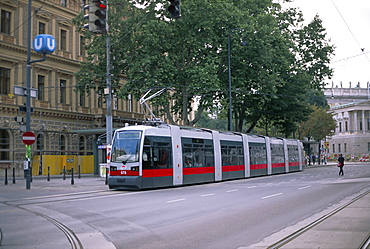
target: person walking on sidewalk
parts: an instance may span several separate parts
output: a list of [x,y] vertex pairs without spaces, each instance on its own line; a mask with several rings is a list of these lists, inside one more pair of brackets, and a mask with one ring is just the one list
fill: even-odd
[[341,153],[340,156],[338,158],[338,167],[340,168],[339,175],[343,175],[342,176],[344,175],[343,169],[344,163],[344,158]]

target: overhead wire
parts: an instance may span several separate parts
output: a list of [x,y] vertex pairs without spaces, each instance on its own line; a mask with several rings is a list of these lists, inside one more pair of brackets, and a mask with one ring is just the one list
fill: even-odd
[[341,17],[343,21],[347,27],[351,34],[354,39],[361,50],[368,61],[369,63],[370,61],[368,57],[367,56],[365,52],[364,54],[364,48],[362,47],[361,46],[356,37],[347,23],[345,19],[341,13],[339,9],[334,2],[334,0],[331,0],[334,6]]

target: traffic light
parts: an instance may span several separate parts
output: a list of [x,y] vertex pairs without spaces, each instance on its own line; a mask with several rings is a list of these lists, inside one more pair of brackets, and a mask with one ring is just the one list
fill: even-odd
[[83,17],[87,19],[88,19],[89,23],[83,27],[90,29],[88,31],[99,34],[103,34],[107,33],[107,1],[99,0],[93,0],[91,1],[90,1],[89,5],[84,7],[84,9],[89,9],[88,14]]
[[168,11],[170,12],[171,16],[171,18],[180,18],[181,14],[180,13],[180,0],[169,0],[170,4],[169,8],[168,6]]

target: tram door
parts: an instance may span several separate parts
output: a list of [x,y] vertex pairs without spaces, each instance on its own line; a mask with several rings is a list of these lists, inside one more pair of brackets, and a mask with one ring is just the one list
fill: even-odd
[[173,169],[172,157],[171,138],[162,136],[145,136],[144,143],[142,161],[142,184],[144,188],[148,188],[168,186],[172,185],[173,180],[172,167]]
[[251,176],[255,176],[266,175],[268,174],[268,166],[266,148],[266,144],[264,143],[257,143],[251,142],[249,143],[250,155],[250,166]]

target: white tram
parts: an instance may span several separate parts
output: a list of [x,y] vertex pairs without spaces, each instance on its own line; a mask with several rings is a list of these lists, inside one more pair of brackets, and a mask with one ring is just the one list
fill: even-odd
[[251,177],[299,171],[303,170],[303,145],[299,140],[256,136],[233,132],[221,132],[212,130],[195,128],[187,128],[166,124],[162,124],[157,126],[143,125],[125,127],[115,131],[113,139],[108,183],[110,189],[135,190],[196,184]]

